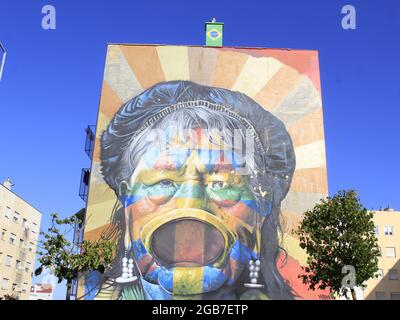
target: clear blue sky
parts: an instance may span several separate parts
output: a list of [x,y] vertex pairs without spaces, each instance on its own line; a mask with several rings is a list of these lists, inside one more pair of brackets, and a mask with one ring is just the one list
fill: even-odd
[[[42,228],[48,227],[50,212],[57,211],[62,216],[71,215],[85,205],[78,195],[81,168],[91,165],[84,151],[85,126],[95,124],[101,86],[107,43],[135,43],[204,45],[204,22],[214,17],[225,23],[224,44],[228,46],[249,46],[319,50],[326,138],[329,190],[331,194],[340,189],[356,188],[366,207],[374,209],[388,204],[400,210],[400,147],[399,121],[400,117],[400,40],[400,1],[355,0],[339,1],[334,0],[214,1],[124,1],[120,0],[106,1],[48,0],[44,1],[2,0],[0,6],[0,39],[9,51],[0,88],[0,116],[1,132],[0,181],[11,176],[17,193],[43,212]],[[41,29],[41,8],[48,3],[54,5],[57,11],[57,29],[48,31]],[[357,13],[357,30],[343,30],[341,26],[341,7],[346,4],[354,5]],[[64,288],[58,287],[55,298],[64,298]]]

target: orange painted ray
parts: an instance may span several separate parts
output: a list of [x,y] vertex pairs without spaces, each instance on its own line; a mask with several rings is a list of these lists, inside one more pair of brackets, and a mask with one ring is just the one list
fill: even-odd
[[308,114],[299,120],[290,124],[287,128],[292,139],[294,147],[296,147],[314,142],[320,140],[324,140],[323,115],[322,108],[318,108],[318,109]]
[[214,72],[213,77],[212,85],[216,87],[228,88],[228,89],[232,88],[235,82],[246,62],[248,58],[248,56],[236,52],[222,51],[218,51],[216,64]]
[[122,105],[122,101],[121,100],[118,96],[112,89],[109,84],[105,81],[103,81],[102,94],[101,93],[100,105],[99,107],[101,112],[109,119],[111,119]]
[[296,70],[292,68],[287,66],[283,66],[272,78],[256,96],[255,96],[254,100],[258,103],[265,109],[272,112],[279,104],[290,91],[295,88],[300,79],[300,74]]
[[320,167],[318,168],[314,168],[300,169],[295,171],[292,181],[290,189],[291,192],[299,192],[318,193],[327,194],[328,192],[327,171],[327,167]]
[[190,80],[199,84],[206,85],[211,85],[212,78],[217,58],[217,50],[211,48],[193,47],[188,48]]
[[145,89],[159,82],[165,81],[164,75],[159,59],[157,52],[156,47],[152,46],[139,46],[121,45],[120,48],[124,55],[131,68],[137,79],[142,86]]
[[318,52],[311,50],[301,50],[281,49],[259,48],[229,48],[227,47],[222,49],[222,51],[235,52],[247,54],[256,57],[272,57],[277,59],[284,64],[290,66],[296,70],[301,74],[308,76],[318,91],[321,91],[320,78],[319,71]]

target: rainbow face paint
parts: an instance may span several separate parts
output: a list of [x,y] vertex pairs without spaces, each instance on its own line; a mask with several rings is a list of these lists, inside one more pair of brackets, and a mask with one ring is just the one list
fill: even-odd
[[168,150],[161,151],[155,146],[147,150],[142,157],[131,179],[126,184],[125,193],[120,195],[120,201],[124,206],[133,254],[145,279],[151,283],[158,285],[167,292],[174,295],[187,295],[200,294],[216,290],[224,285],[232,285],[240,275],[245,265],[251,257],[257,257],[258,253],[255,249],[255,239],[259,228],[268,212],[261,212],[257,208],[254,196],[249,187],[249,176],[236,174],[238,166],[234,152],[220,149],[218,145],[205,146],[201,141],[205,140],[202,132],[197,129],[195,140],[182,141],[178,139],[170,138]]

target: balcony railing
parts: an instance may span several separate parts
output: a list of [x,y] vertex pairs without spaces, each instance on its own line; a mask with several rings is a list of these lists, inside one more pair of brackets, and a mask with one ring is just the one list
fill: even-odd
[[94,125],[90,125],[85,129],[86,133],[85,147],[85,151],[89,158],[91,159],[93,158],[93,154],[95,139],[95,131],[96,127]]
[[90,176],[90,169],[86,168],[83,168],[81,174],[81,179],[80,184],[79,195],[86,204],[88,196],[88,192]]

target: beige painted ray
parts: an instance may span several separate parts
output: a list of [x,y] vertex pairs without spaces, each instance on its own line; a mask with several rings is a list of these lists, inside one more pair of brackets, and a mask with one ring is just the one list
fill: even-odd
[[89,200],[92,201],[92,200],[98,202],[98,203],[105,202],[109,200],[116,200],[116,196],[114,191],[104,182],[105,183],[93,183],[90,185],[89,192]]
[[315,193],[295,192],[289,192],[281,204],[281,210],[287,212],[300,215],[313,208],[317,202],[321,199],[326,197],[326,194]]
[[324,140],[320,140],[315,142],[300,146],[295,148],[296,162],[296,169],[302,169],[322,167],[326,166],[325,144]]
[[241,92],[251,97],[257,96],[256,95],[278,71],[283,65],[282,63],[275,59],[270,57],[266,58],[266,57],[259,58],[255,57],[249,57],[234,84],[232,90]]
[[300,119],[305,116],[312,111],[322,106],[321,97],[319,92],[315,87],[311,80],[306,76],[302,75],[300,80],[296,86],[285,98],[276,108],[273,113],[281,120],[286,124],[289,124]]
[[179,80],[189,80],[190,78],[189,66],[188,47],[178,46],[157,46],[157,51],[161,65],[164,75],[166,81]]
[[112,211],[116,201],[115,193],[113,198],[111,198],[111,191],[109,190],[105,192],[109,193],[101,196],[106,200],[101,202],[95,201],[97,202],[91,202],[91,205],[87,209],[87,215],[85,225],[85,232],[88,232],[92,230],[102,226],[105,224],[109,223],[112,215]]
[[287,252],[289,256],[297,260],[301,265],[305,265],[307,261],[307,255],[306,251],[300,248],[299,244],[299,240],[295,238],[288,233],[284,233],[282,236],[282,246]]
[[105,70],[104,75],[104,79],[121,100],[123,102],[127,101],[138,94],[143,91],[143,89],[133,72],[123,53],[118,45],[110,45],[108,49]]

